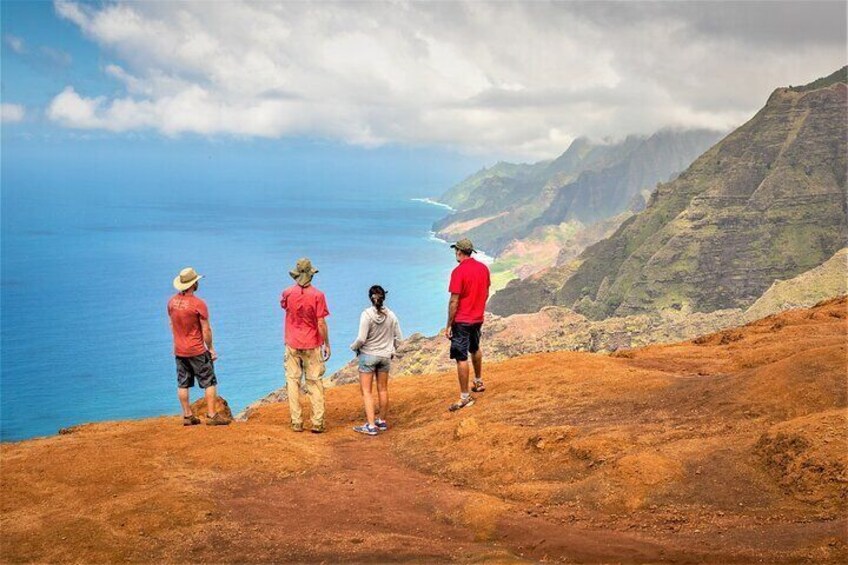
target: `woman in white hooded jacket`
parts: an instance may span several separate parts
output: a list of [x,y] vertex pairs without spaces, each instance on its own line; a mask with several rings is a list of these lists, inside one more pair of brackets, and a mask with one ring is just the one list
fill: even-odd
[[[359,372],[361,389],[367,422],[362,425],[354,427],[354,431],[368,435],[374,435],[389,428],[386,422],[389,404],[388,395],[388,381],[391,361],[402,337],[398,320],[395,314],[384,305],[387,292],[380,285],[375,285],[370,288],[368,293],[372,306],[363,311],[361,315],[357,339],[350,346],[359,358]],[[375,419],[375,408],[372,393],[372,383],[376,375],[380,417]]]

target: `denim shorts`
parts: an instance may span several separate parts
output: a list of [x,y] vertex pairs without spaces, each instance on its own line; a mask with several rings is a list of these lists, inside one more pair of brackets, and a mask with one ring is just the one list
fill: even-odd
[[359,372],[364,373],[372,373],[376,371],[381,372],[390,372],[390,358],[386,357],[376,356],[363,353],[359,355]]

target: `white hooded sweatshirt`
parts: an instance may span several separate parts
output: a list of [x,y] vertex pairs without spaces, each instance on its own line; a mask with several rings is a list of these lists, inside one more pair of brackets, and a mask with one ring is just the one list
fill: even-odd
[[360,318],[359,330],[357,338],[351,346],[351,350],[360,353],[382,357],[391,358],[394,354],[402,337],[398,319],[394,313],[386,307],[382,307],[382,312],[378,312],[373,306],[363,311]]

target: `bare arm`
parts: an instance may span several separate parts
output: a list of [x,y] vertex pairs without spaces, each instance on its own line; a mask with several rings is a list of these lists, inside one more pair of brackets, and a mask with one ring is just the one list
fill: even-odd
[[201,328],[202,332],[203,340],[210,354],[213,361],[217,359],[217,355],[214,349],[213,342],[213,334],[212,330],[211,325],[208,319],[201,319]]
[[459,294],[452,293],[449,303],[448,310],[448,317],[447,324],[445,328],[444,334],[446,338],[451,339],[452,335],[452,329],[457,311],[459,303]]
[[331,350],[329,338],[329,333],[327,324],[325,318],[320,318],[318,323],[319,331],[323,339],[324,343],[322,349],[323,358],[325,361],[330,359],[331,354]]

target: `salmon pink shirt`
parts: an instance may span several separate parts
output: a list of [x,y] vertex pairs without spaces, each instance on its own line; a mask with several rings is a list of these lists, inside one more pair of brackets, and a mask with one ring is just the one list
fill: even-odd
[[281,306],[285,311],[285,344],[294,349],[313,349],[325,344],[318,328],[319,319],[327,317],[329,313],[324,293],[311,285],[304,288],[296,284],[283,291],[280,302]]
[[209,316],[206,303],[201,299],[193,295],[186,295],[178,293],[172,297],[168,303],[167,309],[171,322],[174,341],[174,347],[175,355],[179,357],[192,357],[203,354],[207,351],[202,335],[201,320],[207,320]]

